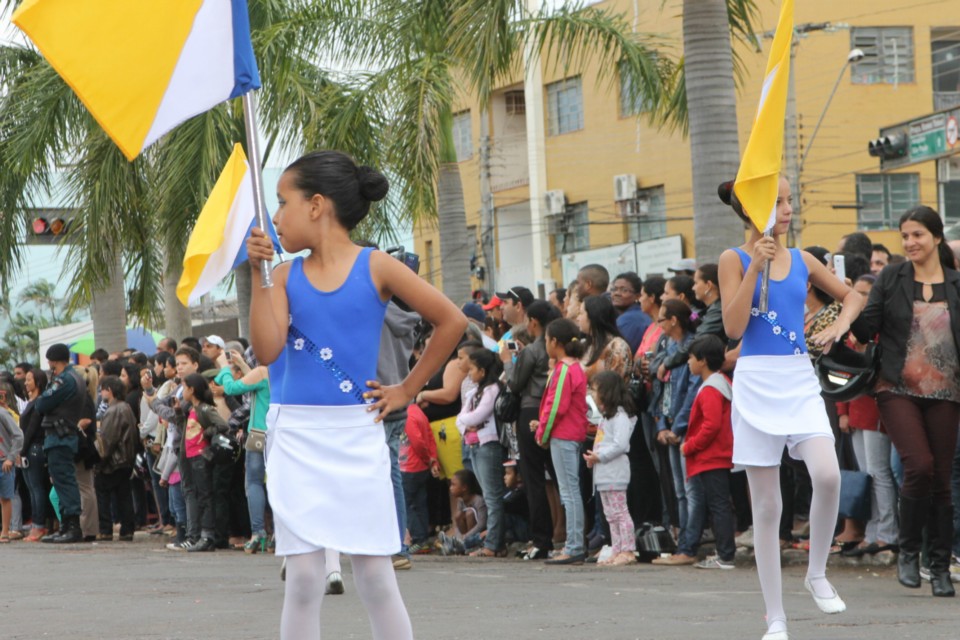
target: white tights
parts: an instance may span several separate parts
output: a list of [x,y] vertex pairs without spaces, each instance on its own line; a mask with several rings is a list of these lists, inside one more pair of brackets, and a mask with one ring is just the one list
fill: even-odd
[[[320,612],[328,571],[328,555],[323,549],[312,553],[287,556],[285,589],[280,631],[280,640],[320,640]],[[391,557],[352,555],[351,562],[356,589],[370,619],[374,640],[413,640],[413,634],[410,621],[398,587]],[[331,571],[340,568],[331,566]],[[339,566],[339,556],[335,560]]]
[[[770,467],[746,467],[751,494],[753,515],[755,558],[766,609],[768,631],[773,632],[786,630],[786,615],[783,607],[779,531],[782,507],[778,466]],[[836,524],[839,504],[840,479],[838,463],[833,443],[829,438],[817,437],[803,441],[795,447],[795,451],[806,465],[811,478],[813,491],[810,513],[810,546],[807,577],[818,596],[825,597],[832,595],[832,587],[824,575]]]

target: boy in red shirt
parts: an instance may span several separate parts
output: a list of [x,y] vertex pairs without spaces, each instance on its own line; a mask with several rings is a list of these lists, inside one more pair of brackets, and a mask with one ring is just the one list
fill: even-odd
[[709,557],[694,566],[704,569],[734,569],[735,547],[735,517],[730,490],[730,471],[732,467],[733,436],[731,422],[732,385],[730,379],[720,371],[724,362],[725,352],[723,341],[716,335],[705,335],[695,339],[690,345],[688,362],[691,373],[702,376],[703,381],[691,409],[688,431],[681,450],[686,459],[688,490],[702,497],[698,508],[691,508],[688,518],[688,541],[681,541],[681,550],[695,556],[708,511],[712,517],[716,543],[717,555]]
[[430,548],[427,542],[429,535],[429,522],[427,498],[427,482],[430,476],[438,477],[440,469],[436,445],[428,419],[419,406],[413,404],[408,409],[405,432],[400,440],[399,461],[407,513],[408,528],[411,539],[410,554],[430,553]]

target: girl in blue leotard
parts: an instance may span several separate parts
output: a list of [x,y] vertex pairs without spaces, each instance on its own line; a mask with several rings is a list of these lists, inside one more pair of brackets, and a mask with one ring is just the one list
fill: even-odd
[[[310,250],[308,256],[282,264],[274,270],[274,288],[254,287],[250,314],[251,342],[259,362],[270,365],[283,353],[283,371],[270,403],[266,459],[267,484],[274,515],[278,554],[286,557],[286,580],[280,639],[320,638],[320,607],[325,585],[325,548],[350,554],[357,591],[367,611],[375,639],[408,640],[414,634],[394,576],[391,555],[400,551],[388,448],[380,421],[388,414],[407,405],[454,348],[467,323],[455,305],[400,262],[380,252],[361,248],[352,242],[349,234],[368,213],[371,202],[383,199],[389,187],[385,177],[369,167],[358,167],[349,156],[333,150],[306,154],[284,170],[278,185],[279,208],[273,220],[285,252],[294,253]],[[433,337],[417,365],[400,385],[382,386],[375,380],[381,330],[387,302],[393,296],[403,300],[434,326]],[[271,242],[256,228],[246,244],[255,278],[262,261],[274,258]]]
[[[772,237],[765,237],[754,228],[752,236],[743,246],[725,251],[720,258],[719,272],[724,328],[729,338],[742,340],[733,387],[732,419],[734,436],[733,464],[746,468],[752,498],[756,563],[765,603],[768,629],[763,640],[787,640],[786,616],[783,608],[778,531],[782,507],[779,480],[779,466],[785,445],[793,457],[805,461],[813,484],[809,562],[805,586],[824,613],[840,613],[846,606],[824,575],[836,523],[839,499],[839,472],[832,434],[818,382],[806,351],[803,332],[804,306],[808,281],[844,304],[837,322],[812,338],[827,349],[846,332],[863,307],[862,297],[836,278],[816,258],[805,252],[780,246],[779,239],[789,228],[792,212],[789,181],[781,177]],[[768,312],[762,314],[758,308],[761,273],[767,261],[771,264]],[[725,183],[720,190],[721,198],[748,221],[731,191],[732,183]]]

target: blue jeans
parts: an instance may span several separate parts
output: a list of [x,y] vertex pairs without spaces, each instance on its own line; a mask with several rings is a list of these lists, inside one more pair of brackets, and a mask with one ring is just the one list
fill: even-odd
[[265,535],[264,515],[266,505],[265,470],[264,453],[247,450],[246,454],[245,467],[245,487],[252,535]]
[[406,515],[412,543],[417,544],[425,542],[429,535],[429,524],[428,503],[427,482],[431,475],[429,471],[425,470],[420,472],[402,473],[402,480],[406,509]]
[[44,451],[46,455],[48,468],[59,500],[59,511],[61,520],[67,517],[79,517],[81,513],[81,504],[79,487],[77,482],[74,458],[78,450],[78,435],[72,435],[62,438],[51,432],[44,438]]
[[679,521],[679,534],[678,539],[682,540],[687,524],[688,515],[690,510],[686,493],[685,471],[686,471],[685,459],[681,454],[679,446],[671,445],[668,450],[674,486],[678,505]]
[[33,528],[40,529],[45,528],[46,510],[48,499],[46,457],[41,443],[36,442],[31,445],[26,453],[26,457],[29,466],[24,471],[24,476],[30,496]]
[[504,523],[503,498],[506,491],[504,483],[504,470],[503,466],[504,452],[503,448],[497,440],[480,445],[470,445],[470,453],[473,469],[480,483],[487,508],[487,534],[484,546],[489,550],[498,551],[504,546]]
[[145,449],[145,456],[151,481],[151,485],[160,513],[158,514],[160,524],[167,525],[171,524],[170,520],[169,501],[167,490],[168,489],[159,485],[160,475],[153,469],[156,459],[149,447]]
[[394,492],[395,503],[401,543],[401,550],[400,555],[409,556],[408,547],[403,543],[407,526],[406,517],[406,509],[403,486],[399,464],[399,454],[400,438],[404,434],[406,421],[406,414],[401,418],[384,420],[386,442],[390,451],[391,476]]
[[182,482],[168,485],[169,508],[178,526],[186,527],[187,521],[187,512],[186,503],[183,492]]
[[[686,510],[680,514],[682,524],[678,538],[678,553],[696,557],[707,515],[706,502],[703,484],[699,476],[694,476],[687,481],[684,487]],[[671,453],[677,448],[671,446]]]
[[568,440],[552,439],[550,443],[550,450],[562,503],[566,514],[566,532],[567,536],[565,548],[568,555],[573,556],[584,554],[584,508],[579,486],[579,459],[580,443]]

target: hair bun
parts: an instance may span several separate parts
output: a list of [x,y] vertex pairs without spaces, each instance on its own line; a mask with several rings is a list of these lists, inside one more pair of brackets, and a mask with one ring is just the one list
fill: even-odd
[[357,169],[357,177],[359,184],[359,193],[361,197],[368,201],[373,202],[381,200],[386,196],[389,189],[389,183],[387,179],[383,174],[368,166],[359,166]]
[[720,184],[717,189],[720,200],[726,205],[731,206],[733,189],[735,181],[727,181]]

